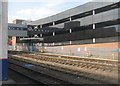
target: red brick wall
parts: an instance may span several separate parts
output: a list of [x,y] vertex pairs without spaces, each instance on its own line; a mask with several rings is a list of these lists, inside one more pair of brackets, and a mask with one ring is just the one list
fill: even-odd
[[[110,58],[115,57],[116,58],[118,54],[117,50],[118,48],[118,42],[114,42],[112,43],[102,43],[92,44],[78,45],[74,45],[62,46],[48,47],[46,48],[46,52],[51,53],[64,54],[68,55],[72,55],[87,56],[89,54],[93,55],[94,56],[98,56],[107,57],[105,58],[110,57],[112,57]],[[120,42],[119,43],[120,45]]]

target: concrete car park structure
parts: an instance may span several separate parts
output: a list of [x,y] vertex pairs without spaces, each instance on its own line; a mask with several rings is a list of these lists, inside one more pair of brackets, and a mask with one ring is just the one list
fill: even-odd
[[[20,75],[29,77],[31,80],[35,81],[49,84],[54,83],[65,83],[69,81],[70,83],[79,84],[84,83],[82,84],[89,83],[94,83],[98,82],[103,84],[102,81],[106,83],[118,83],[118,54],[120,51],[119,45],[120,17],[120,2],[119,0],[116,2],[90,2],[76,7],[60,13],[55,15],[34,21],[15,20],[13,24],[8,24],[8,43],[9,55],[9,69],[15,72]],[[3,40],[7,35],[5,35],[7,31],[6,27],[8,23],[1,21],[5,24],[1,24],[0,31],[1,37],[0,42],[0,46],[3,50],[0,54],[1,57],[7,57],[5,53],[7,48],[1,47],[7,40]],[[7,72],[3,79],[3,80],[7,80]],[[6,71],[7,67],[3,66],[3,71]],[[3,27],[6,23],[5,29],[3,32]],[[0,14],[0,18],[4,19],[3,18]],[[0,12],[1,14],[5,12]],[[77,76],[80,74],[80,77]],[[23,52],[16,52],[21,51]],[[68,79],[67,81],[66,76]]]
[[[40,45],[42,45],[39,43],[44,43],[45,49],[47,52],[58,53],[60,52],[60,50],[58,46],[72,45],[76,45],[76,47],[79,47],[74,49],[77,51],[81,44],[92,44],[96,46],[97,44],[101,43],[101,45],[105,45],[103,44],[106,43],[116,43],[116,48],[112,49],[110,48],[109,54],[108,56],[113,56],[114,51],[119,51],[118,46],[119,43],[118,43],[120,24],[119,25],[120,19],[119,12],[120,8],[119,7],[120,3],[119,1],[117,2],[90,2],[76,7],[60,13],[52,16],[34,21],[32,21],[28,22],[22,20],[21,23],[22,21],[24,22],[20,24],[20,22],[19,20],[19,24],[9,24],[8,31],[8,35],[13,37],[14,39],[14,35],[17,39],[17,44],[20,45],[25,45],[28,47],[34,47],[36,46],[38,48],[37,44]],[[83,53],[84,51],[96,53],[97,52],[93,52],[96,51],[97,47],[94,47],[86,49],[86,47],[82,48],[81,49]],[[76,53],[73,53],[74,48],[72,48],[72,49],[66,46],[69,51],[69,53],[77,55],[78,53],[78,56],[80,52]],[[108,48],[105,48],[104,46],[101,48],[101,52],[105,50],[109,50]],[[55,47],[51,50],[49,50],[50,46],[56,46],[56,49]],[[63,49],[61,53],[63,54],[66,53],[63,48],[61,49]],[[39,38],[45,39],[43,40],[45,41],[40,41]],[[18,46],[15,44],[13,49],[15,50],[15,46]],[[22,39],[22,40],[19,39],[23,38]],[[32,40],[34,39],[35,37],[35,40]],[[38,50],[40,50],[39,49],[35,49]],[[18,29],[21,28],[23,29]],[[113,52],[112,54],[110,53]],[[99,52],[98,55],[100,54]],[[25,37],[25,41],[24,39]],[[26,39],[27,37],[27,41]],[[38,37],[38,41],[37,39]]]
[[[120,10],[119,6],[120,4],[119,0],[118,2],[90,2],[79,6],[60,13],[46,18],[41,19],[31,22],[26,22],[28,26],[28,38],[38,36],[36,37],[44,38],[44,44],[47,52],[55,53],[59,53],[63,54],[68,53],[66,54],[72,53],[70,54],[76,55],[86,51],[89,52],[97,53],[96,50],[96,49],[100,50],[97,55],[101,54],[99,52],[104,53],[102,52],[107,52],[107,55],[109,51],[109,53],[108,58],[109,56],[113,57],[115,52],[113,51],[119,52],[118,43],[120,24],[119,25],[120,20],[120,16],[119,14]],[[73,52],[79,50],[77,49],[81,47],[79,46],[85,44],[83,45],[92,44],[96,46],[100,44],[104,46],[100,48],[94,47],[86,49],[86,47],[81,48],[82,51],[77,53],[73,53]],[[105,48],[106,43],[111,43],[111,45],[114,45],[115,42],[116,46],[114,46],[114,49],[109,48]],[[76,45],[77,48],[70,48],[70,46],[64,46],[66,45]],[[68,52],[62,48],[58,47],[59,46],[67,47]],[[39,43],[39,41],[31,41],[31,43]],[[66,23],[68,24],[66,28]],[[77,23],[74,22],[79,22],[79,24]],[[54,46],[54,48],[52,47],[49,46]],[[72,28],[71,26],[72,24]]]

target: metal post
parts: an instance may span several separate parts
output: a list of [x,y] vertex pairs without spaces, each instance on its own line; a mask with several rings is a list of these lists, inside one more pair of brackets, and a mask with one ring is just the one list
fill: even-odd
[[7,20],[8,22],[8,14],[7,16],[8,12],[8,9],[7,0],[5,1],[7,2],[3,2],[0,0],[0,81],[4,81],[8,80],[8,64],[7,60],[8,62],[7,58],[8,60],[7,53],[7,43],[8,39],[7,41],[8,37],[8,25],[7,27],[8,23]]

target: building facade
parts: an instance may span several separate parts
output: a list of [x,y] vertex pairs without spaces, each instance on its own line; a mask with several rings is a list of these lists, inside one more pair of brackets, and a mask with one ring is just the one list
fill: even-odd
[[120,23],[119,25],[120,19],[120,1],[116,2],[90,2],[79,6],[60,13],[46,18],[40,19],[36,21],[30,22],[26,22],[27,26],[27,32],[28,38],[32,38],[36,37],[45,39],[43,40],[45,41],[37,41],[29,40],[27,43],[32,46],[36,46],[36,44],[44,43],[45,51],[49,53],[66,54],[70,55],[89,56],[101,57],[106,58],[110,57],[113,58],[117,58],[118,54],[118,53],[120,50],[118,47],[119,43],[119,37]]
[[[82,43],[81,40],[85,41],[85,42],[83,42],[84,43],[89,43],[93,42],[93,37],[96,42],[101,42],[100,38],[106,38],[105,40],[101,40],[104,41],[107,39],[112,39],[107,41],[112,41],[114,38],[116,33],[118,32],[119,28],[119,17],[120,19],[119,12],[120,8],[119,7],[119,2],[90,2],[72,9],[66,11],[52,16],[35,21],[28,23],[28,25],[32,25],[32,27],[28,27],[28,33],[30,37],[33,37],[34,35],[43,36],[45,40],[45,42],[51,43],[55,42],[54,43],[66,42],[66,43],[71,41],[73,42],[77,41],[77,43],[79,42],[80,44]],[[79,21],[80,23],[79,28],[78,26],[73,28],[65,28],[64,25],[66,22],[70,22],[71,21]],[[56,29],[53,29],[54,27]],[[106,33],[110,32],[109,33],[109,34]],[[88,41],[86,41],[86,38]],[[65,39],[62,38],[64,37]],[[88,39],[92,39],[90,40],[89,40]],[[116,41],[118,40],[113,40]],[[52,26],[53,28],[51,28]],[[35,28],[36,27],[38,28]],[[99,33],[101,34],[98,34]]]
[[13,23],[9,23],[8,26],[8,50],[17,50],[17,46],[21,46],[24,44],[19,43],[19,39],[22,38],[24,38],[28,36],[27,33],[27,25],[23,25],[22,22],[24,20],[17,20],[19,19],[15,20],[14,19]]

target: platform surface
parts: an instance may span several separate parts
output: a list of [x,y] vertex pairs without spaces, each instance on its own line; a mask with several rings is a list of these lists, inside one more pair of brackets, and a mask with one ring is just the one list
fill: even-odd
[[15,84],[16,82],[14,80],[10,78],[11,79],[9,79],[6,81],[4,81],[0,82],[0,86],[2,82],[2,85],[11,84]]

